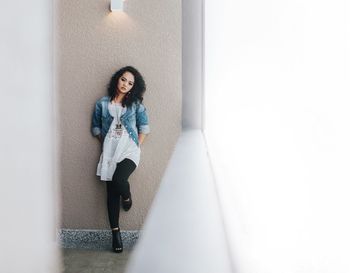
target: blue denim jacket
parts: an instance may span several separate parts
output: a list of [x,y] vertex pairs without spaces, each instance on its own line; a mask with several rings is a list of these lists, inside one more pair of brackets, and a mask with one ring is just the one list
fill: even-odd
[[[126,129],[130,136],[135,142],[139,147],[138,135],[139,133],[146,134],[150,133],[150,128],[148,124],[148,115],[146,109],[144,105],[138,101],[133,103],[126,111],[121,117],[121,123]],[[110,101],[110,96],[104,96],[96,102],[94,111],[92,117],[91,131],[93,136],[98,136],[96,135],[102,134],[103,139],[104,139],[108,131],[113,120],[113,118],[110,114],[108,108],[108,104]]]

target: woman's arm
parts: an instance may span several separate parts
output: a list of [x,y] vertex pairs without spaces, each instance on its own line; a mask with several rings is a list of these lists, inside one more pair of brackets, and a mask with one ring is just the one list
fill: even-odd
[[92,135],[96,137],[96,136],[100,139],[102,128],[102,122],[101,118],[102,112],[102,107],[100,103],[100,101],[97,101],[95,105],[95,108],[92,115],[91,127],[91,131]]
[[146,135],[150,133],[150,128],[148,122],[148,115],[145,107],[141,104],[139,104],[137,109],[136,112],[136,125],[138,132],[139,147],[142,144],[146,136]]
[[148,115],[145,107],[141,104],[140,103],[137,107],[136,112],[136,125],[138,133],[139,139],[139,146],[141,146],[141,145],[145,139],[147,134],[149,134],[150,130],[148,123]]
[[142,144],[146,136],[146,134],[144,134],[140,133],[139,135],[138,133],[138,137],[139,145],[141,145]]
[[148,119],[148,114],[144,105],[140,104],[139,104],[136,110],[136,124],[137,130],[139,135],[142,134],[146,135],[150,133],[150,129]]
[[103,139],[102,134],[100,134],[96,136],[100,142],[102,145],[103,143]]

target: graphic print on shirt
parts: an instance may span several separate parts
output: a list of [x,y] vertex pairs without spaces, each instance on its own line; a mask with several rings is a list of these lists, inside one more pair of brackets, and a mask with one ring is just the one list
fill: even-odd
[[122,112],[123,108],[119,106],[115,106],[114,109],[116,110],[115,112],[113,124],[112,123],[110,137],[115,139],[119,139],[122,136],[123,132],[122,123],[121,125],[120,119]]
[[115,124],[115,128],[114,126],[111,137],[116,138],[120,138],[123,132],[122,125],[120,124]]

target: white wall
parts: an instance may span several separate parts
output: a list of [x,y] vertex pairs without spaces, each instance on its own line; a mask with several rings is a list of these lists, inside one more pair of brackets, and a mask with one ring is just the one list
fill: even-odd
[[162,180],[161,184],[147,217],[140,237],[126,268],[125,273],[204,273],[232,273],[230,258],[228,254],[225,234],[211,167],[203,136],[202,130],[184,130],[179,138]]
[[205,133],[213,163],[225,213],[225,220],[230,237],[231,253],[237,272],[302,273],[350,272],[350,231],[349,209],[350,154],[349,39],[349,5],[344,1],[320,1],[310,0],[296,1],[260,0],[237,1],[206,1],[205,52],[206,125]]
[[1,186],[0,197],[1,232],[0,237],[0,272],[31,272],[35,273],[60,272],[58,246],[56,239],[56,228],[58,221],[57,204],[53,173],[54,169],[53,137],[52,92],[52,9],[51,2],[42,0],[26,1],[12,1],[6,0],[1,3],[0,16],[1,36],[2,40],[0,44],[0,94],[2,105],[0,109],[1,138],[0,145]]

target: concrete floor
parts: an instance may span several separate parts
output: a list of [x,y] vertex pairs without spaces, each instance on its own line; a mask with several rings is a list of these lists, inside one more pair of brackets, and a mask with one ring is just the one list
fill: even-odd
[[62,257],[63,259],[62,264],[64,268],[61,273],[124,273],[124,271],[132,250],[128,249],[124,249],[122,253],[115,253],[110,250],[98,250],[80,249],[62,248]]

